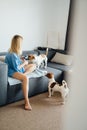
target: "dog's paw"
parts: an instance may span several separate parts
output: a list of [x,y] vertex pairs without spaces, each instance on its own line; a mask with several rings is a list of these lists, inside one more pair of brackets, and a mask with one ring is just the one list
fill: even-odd
[[49,99],[51,96],[52,95],[48,95]]

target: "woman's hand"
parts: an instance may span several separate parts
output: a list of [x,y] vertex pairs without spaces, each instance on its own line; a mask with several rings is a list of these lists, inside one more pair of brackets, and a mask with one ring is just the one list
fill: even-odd
[[23,62],[19,67],[19,69],[23,68],[24,66],[28,65],[28,61],[24,59]]
[[28,65],[28,61],[26,60],[23,61],[24,65]]

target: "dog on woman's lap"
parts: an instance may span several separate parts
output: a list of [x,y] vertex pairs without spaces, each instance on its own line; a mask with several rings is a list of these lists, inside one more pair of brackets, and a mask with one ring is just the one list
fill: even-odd
[[62,102],[60,103],[65,104],[65,99],[69,92],[69,87],[68,89],[67,84],[65,80],[62,80],[62,84],[61,85],[57,82],[56,82],[54,78],[54,74],[52,73],[48,73],[47,72],[46,77],[48,77],[49,80],[48,87],[49,96],[47,97],[51,97],[54,93],[55,92],[60,92],[62,98]]

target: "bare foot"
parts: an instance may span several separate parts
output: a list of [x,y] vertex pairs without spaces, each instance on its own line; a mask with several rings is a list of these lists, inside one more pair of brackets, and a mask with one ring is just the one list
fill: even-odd
[[26,103],[25,106],[25,110],[27,110],[31,111],[32,109],[31,105],[29,104],[31,103]]

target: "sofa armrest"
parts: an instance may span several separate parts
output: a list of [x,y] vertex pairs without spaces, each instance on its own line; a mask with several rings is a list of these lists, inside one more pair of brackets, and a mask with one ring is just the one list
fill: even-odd
[[1,106],[6,104],[7,96],[7,84],[8,80],[7,82],[8,76],[7,77],[8,73],[8,67],[6,63],[0,61],[0,106]]

